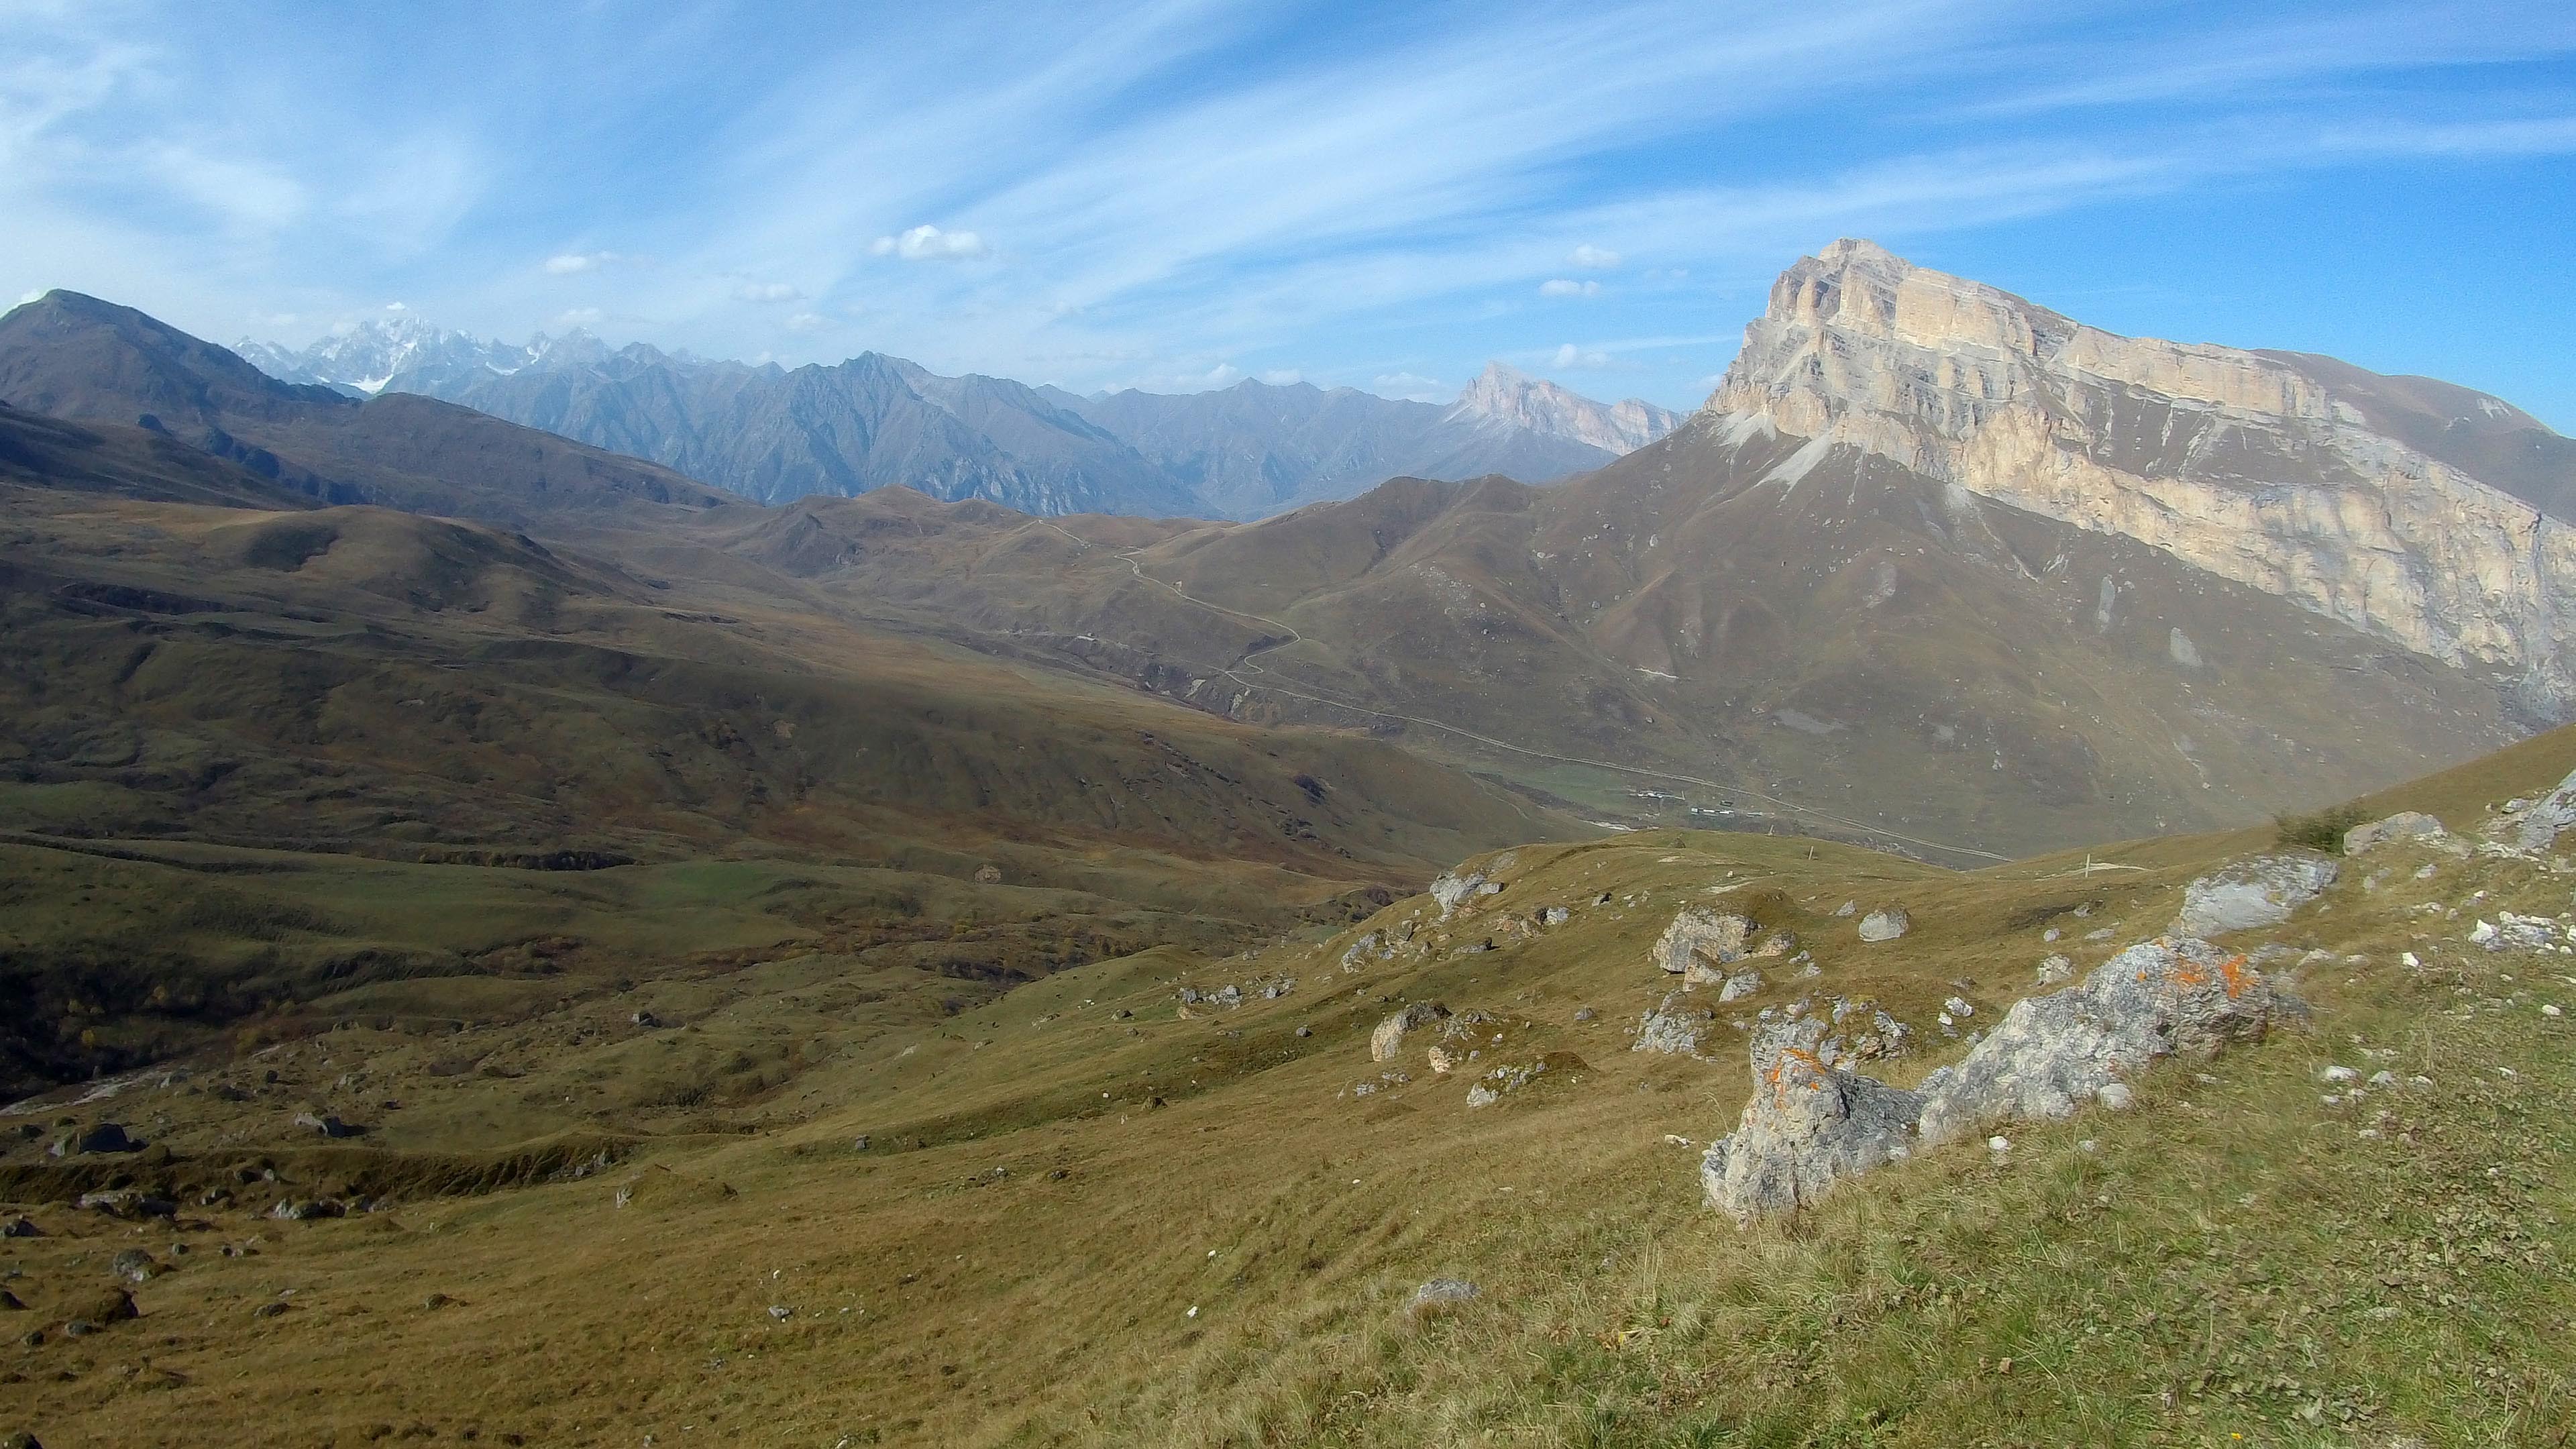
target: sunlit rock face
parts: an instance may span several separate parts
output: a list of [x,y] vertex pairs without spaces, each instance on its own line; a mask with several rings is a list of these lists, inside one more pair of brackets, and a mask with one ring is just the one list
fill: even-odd
[[[1738,429],[1765,422],[1784,434],[1857,447],[1978,494],[2094,530],[2127,535],[2229,579],[2272,593],[2440,660],[2504,676],[2524,711],[2547,720],[2576,715],[2576,683],[2566,648],[2576,629],[2576,530],[2501,489],[2374,428],[2368,405],[2403,383],[2324,360],[2119,336],[2088,327],[1995,288],[1914,266],[1867,241],[1841,240],[1784,272],[1707,408]],[[2514,420],[2559,458],[2566,443],[2504,403],[2446,388],[2445,399],[2475,409],[2454,428]]]

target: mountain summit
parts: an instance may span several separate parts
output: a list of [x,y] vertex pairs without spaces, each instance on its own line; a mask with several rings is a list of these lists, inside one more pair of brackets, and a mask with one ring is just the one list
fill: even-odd
[[1999,289],[1915,266],[1868,241],[1841,240],[1784,272],[1703,415],[1732,438],[1766,430],[1808,440],[1767,479],[1791,488],[1835,447],[1888,460],[1970,493],[2094,531],[2131,536],[2187,563],[2456,666],[2512,676],[2518,705],[2538,717],[2563,718],[2576,701],[2567,651],[2576,629],[2576,446],[2502,401],[2429,379],[2385,378],[2328,358],[2126,337],[2086,326]]
[[1465,389],[1446,417],[1454,421],[1481,419],[1595,447],[1622,455],[1661,439],[1681,423],[1685,416],[1632,397],[1613,405],[1598,402],[1545,380],[1531,377],[1495,360]]

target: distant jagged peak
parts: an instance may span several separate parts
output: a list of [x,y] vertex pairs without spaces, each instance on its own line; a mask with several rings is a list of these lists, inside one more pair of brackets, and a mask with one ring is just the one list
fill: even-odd
[[396,378],[426,370],[491,369],[505,374],[531,364],[537,346],[517,347],[438,326],[407,307],[396,306],[335,327],[298,352],[277,344],[246,340],[235,349],[273,377],[292,382],[317,383],[368,396],[384,391]]
[[1683,419],[1681,415],[1634,398],[1613,405],[1593,400],[1548,380],[1532,377],[1496,359],[1466,387],[1443,421],[1487,420],[1549,436],[1580,442],[1621,455],[1665,437]]

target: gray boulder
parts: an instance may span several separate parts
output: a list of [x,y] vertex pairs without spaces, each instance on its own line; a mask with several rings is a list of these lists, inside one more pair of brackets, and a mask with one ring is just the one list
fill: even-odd
[[2398,840],[2441,840],[2449,834],[2437,818],[2420,812],[2407,811],[2351,828],[2343,836],[2343,849],[2346,856],[2356,856],[2382,844]]
[[1429,893],[1438,905],[1442,918],[1447,919],[1460,904],[1472,896],[1480,893],[1480,888],[1488,883],[1483,873],[1463,873],[1442,873],[1430,884]]
[[1380,1062],[1392,1060],[1401,1052],[1403,1038],[1410,1032],[1450,1016],[1449,1010],[1437,1002],[1416,1002],[1409,1004],[1380,1023],[1373,1031],[1370,1044],[1371,1060]]
[[2261,972],[2203,940],[2144,943],[2122,952],[2067,990],[2017,1002],[1998,1025],[1960,1063],[1933,1072],[1921,1086],[1920,1138],[1929,1145],[1950,1141],[2002,1120],[2063,1118],[2158,1058],[2178,1053],[2210,1055],[2228,1041],[2261,1039],[2285,1002]]
[[1406,1308],[1407,1313],[1417,1314],[1462,1303],[1479,1296],[1480,1290],[1476,1284],[1464,1280],[1436,1278],[1421,1284],[1408,1298]]
[[2185,888],[2184,907],[2170,927],[2171,936],[2193,938],[2272,925],[2286,921],[2297,907],[2317,897],[2337,879],[2340,867],[2329,857],[2305,853],[2256,856],[2233,862],[2216,873],[2192,880]]
[[1643,1014],[1637,1035],[1630,1050],[1696,1056],[1699,1052],[1701,1037],[1713,1017],[1705,1009],[1693,1009],[1679,992],[1667,996],[1657,1009]]
[[1721,913],[1694,906],[1681,909],[1650,950],[1654,963],[1669,974],[1689,974],[1693,966],[1723,966],[1741,959],[1756,925],[1748,918],[1738,914]]
[[140,1151],[144,1143],[131,1137],[124,1125],[114,1122],[103,1122],[80,1134],[75,1141],[73,1150],[82,1154],[108,1154]]
[[2520,818],[2516,843],[2522,850],[2535,853],[2552,849],[2559,833],[2576,823],[2576,772],[2572,772],[2559,785],[2525,809]]
[[1838,1180],[1908,1156],[1914,1148],[1921,1098],[1914,1093],[1824,1064],[1812,1047],[1821,1027],[1810,1020],[1758,1036],[1753,1051],[1755,1089],[1734,1134],[1708,1148],[1701,1162],[1701,1179],[1708,1202],[1747,1225],[1756,1217],[1813,1205]]
[[1873,943],[1884,942],[1902,937],[1910,928],[1910,916],[1899,907],[1872,911],[1861,920],[1858,931],[1861,941]]

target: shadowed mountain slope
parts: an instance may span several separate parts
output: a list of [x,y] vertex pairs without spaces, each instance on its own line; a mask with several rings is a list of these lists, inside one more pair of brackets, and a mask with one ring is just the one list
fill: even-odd
[[1947,860],[2041,848],[2089,838],[2228,824],[2383,783],[2515,735],[2499,686],[2179,563],[2161,551],[1989,502],[1850,450],[1798,463],[1800,439],[1729,436],[1705,418],[1669,439],[1562,488],[1407,481],[1253,526],[1111,530],[870,499],[818,507],[792,523],[768,518],[728,542],[843,596],[982,631],[989,640],[1121,676],[1230,717],[1362,726],[1626,815],[1689,806],[1760,829],[1776,823],[1887,842]]
[[[58,853],[159,859],[195,848],[277,852],[276,870],[348,877],[358,861],[429,865],[491,877],[535,870],[558,885],[442,884],[431,899],[511,898],[510,928],[360,926],[335,913],[189,917],[187,868],[113,912],[0,910],[0,1086],[108,1071],[197,1041],[242,1014],[365,982],[439,978],[470,997],[498,962],[583,961],[632,976],[674,969],[708,950],[828,935],[928,939],[918,901],[988,923],[907,969],[990,992],[1074,960],[1176,940],[1215,946],[1351,894],[1411,883],[1478,844],[1580,829],[1570,817],[1353,731],[1273,730],[1224,721],[1133,691],[888,632],[777,571],[741,558],[703,575],[663,574],[569,541],[364,505],[316,506],[258,475],[147,430],[0,415],[0,837],[17,872]],[[742,861],[785,913],[742,899],[656,943],[612,919],[632,892],[582,884],[603,871],[685,872],[713,861]],[[885,928],[829,925],[870,902],[916,902]],[[435,420],[461,409],[405,398]]]

